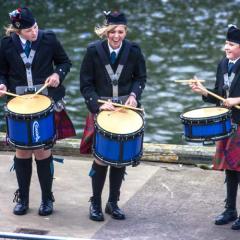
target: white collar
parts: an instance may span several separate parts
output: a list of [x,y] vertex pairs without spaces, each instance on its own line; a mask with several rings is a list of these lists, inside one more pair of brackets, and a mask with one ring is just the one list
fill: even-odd
[[235,64],[240,58],[240,57],[234,60],[229,60],[228,64],[229,63],[231,63]]
[[23,38],[19,35],[19,37],[21,41],[22,44],[25,45],[27,41],[27,40]]
[[121,44],[119,48],[115,49],[112,48],[109,44],[108,42],[108,46],[110,54],[114,51],[115,52],[116,52],[117,57],[118,55],[118,54],[122,46],[122,41]]

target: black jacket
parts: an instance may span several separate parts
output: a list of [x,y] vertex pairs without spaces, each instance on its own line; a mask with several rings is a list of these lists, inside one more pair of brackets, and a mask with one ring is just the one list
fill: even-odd
[[[65,94],[65,89],[62,83],[66,75],[69,71],[71,66],[71,62],[65,52],[63,48],[53,32],[49,31],[45,31],[39,30],[38,39],[32,43],[32,48],[36,50],[32,65],[32,70],[33,84],[35,85],[44,83],[47,77],[48,77],[55,72],[59,74],[60,78],[60,85],[56,88],[48,87],[49,95],[56,101],[62,98]],[[5,37],[1,40],[0,51],[0,85],[1,83],[5,84],[10,92],[16,92],[16,86],[27,86],[27,82],[25,66],[20,55],[23,50],[19,37],[14,33],[9,36]]]
[[[226,93],[224,89],[224,76],[228,71],[228,60],[225,56],[220,62],[218,65],[217,70],[216,77],[216,81],[214,89],[208,89],[211,91],[225,98],[226,97]],[[229,95],[228,97],[232,98],[236,97],[240,97],[240,58],[234,65],[232,72],[234,72],[235,76],[233,80],[229,91]],[[232,107],[232,116],[233,122],[238,123],[240,123],[240,110],[236,109],[237,108]],[[203,96],[203,101],[213,103],[219,106],[221,102],[217,99],[209,95],[206,97]]]
[[[105,67],[99,56],[94,44],[90,44],[88,47],[81,66],[80,75],[80,90],[85,99],[85,102],[90,112],[94,113],[98,112],[100,104],[96,101],[101,97],[112,97],[112,85],[110,80],[105,69]],[[142,92],[145,87],[146,79],[146,70],[145,61],[140,48],[137,44],[130,42],[131,46],[127,60],[125,65],[120,76],[118,85],[119,89],[119,96],[129,95],[132,91],[136,94],[138,102],[140,100]],[[113,70],[116,71],[123,50],[126,45],[126,41],[124,40],[116,61],[114,65],[112,65]],[[107,39],[101,42],[103,47],[109,58],[110,63],[110,55],[107,43]]]

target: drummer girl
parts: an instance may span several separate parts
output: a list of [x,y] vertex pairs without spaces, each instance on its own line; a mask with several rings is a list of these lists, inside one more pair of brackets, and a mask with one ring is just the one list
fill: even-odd
[[[240,76],[240,29],[233,25],[228,28],[225,45],[225,52],[226,56],[219,63],[217,70],[215,88],[211,91],[225,98],[223,105],[228,108],[231,108],[232,112],[232,121],[238,125],[237,131],[230,137],[226,139],[217,142],[215,156],[213,160],[214,169],[219,170],[225,170],[226,178],[226,198],[225,211],[216,218],[215,223],[217,225],[222,225],[230,222],[235,221],[231,227],[232,229],[236,230],[240,229],[240,218],[237,214],[236,204],[238,185],[240,181],[240,149],[239,145],[240,137],[240,129],[239,125],[240,119],[240,111],[233,106],[239,104],[240,104],[240,84],[239,80]],[[202,94],[204,101],[220,105],[220,101],[209,95],[205,90],[206,90],[200,82],[195,83],[190,83],[191,87],[194,92]]]
[[[91,43],[88,47],[81,66],[80,77],[80,90],[85,99],[86,105],[91,113],[87,121],[88,125],[85,129],[92,130],[89,126],[93,126],[93,119],[91,114],[97,113],[102,110],[114,111],[115,109],[111,102],[114,101],[135,107],[139,105],[139,101],[146,82],[146,70],[144,58],[138,45],[125,39],[127,32],[127,21],[125,15],[119,12],[104,12],[106,20],[103,26],[95,28],[95,32],[100,38],[105,37],[106,39]],[[90,211],[89,216],[91,220],[98,221],[103,221],[104,217],[101,204],[101,196],[104,185],[107,172],[108,166],[96,158],[93,163],[92,168],[89,174],[92,180],[92,187],[93,195],[91,199]],[[125,213],[119,208],[117,203],[120,196],[120,189],[125,172],[125,167],[117,167],[111,166],[109,175],[110,187],[110,191],[108,201],[106,205],[105,212],[110,215],[115,219],[125,219]],[[85,148],[89,135],[89,131],[85,131],[80,149],[81,152],[88,150]],[[115,73],[119,66],[120,61],[123,66],[121,73],[115,78],[111,78],[111,69]],[[112,100],[102,105],[98,103],[99,98]]]
[[[9,14],[11,23],[6,29],[6,36],[1,40],[0,53],[0,96],[4,95],[3,91],[7,91],[19,94],[22,94],[35,91],[45,83],[49,83],[48,91],[48,95],[54,99],[55,103],[55,119],[58,139],[74,136],[75,132],[73,126],[64,109],[63,98],[65,93],[65,89],[62,83],[70,69],[71,63],[63,48],[53,32],[39,30],[37,23],[31,12],[28,8],[24,7],[15,10]],[[54,198],[52,192],[53,170],[53,159],[50,145],[47,150],[43,148],[35,150],[16,148],[16,153],[14,159],[14,164],[18,185],[18,189],[15,194],[16,205],[14,208],[13,213],[17,215],[23,215],[27,213],[29,206],[29,193],[32,171],[32,154],[34,154],[37,167],[37,171],[42,194],[42,201],[38,213],[43,216],[51,214],[53,210],[53,204]]]

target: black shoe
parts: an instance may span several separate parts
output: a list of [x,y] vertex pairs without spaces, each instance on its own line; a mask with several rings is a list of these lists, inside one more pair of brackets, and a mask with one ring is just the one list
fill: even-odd
[[38,214],[41,216],[44,216],[51,215],[53,211],[53,201],[51,200],[43,200],[41,203]]
[[236,230],[240,230],[240,215],[239,218],[235,221],[231,227],[231,229]]
[[117,203],[113,202],[109,202],[106,204],[105,213],[106,213],[111,215],[112,217],[113,218],[119,220],[123,220],[125,219],[125,215],[123,211],[118,207]]
[[[215,224],[218,225],[222,225],[227,224],[232,221],[234,221],[238,218],[237,213],[237,211],[236,210],[226,209],[221,215],[217,216],[216,221],[215,219]],[[240,225],[240,222],[239,223]]]
[[104,216],[102,211],[101,204],[97,204],[92,202],[91,203],[89,211],[89,218],[94,221],[104,221]]
[[19,200],[19,203],[18,201],[15,207],[14,206],[13,213],[16,215],[24,215],[28,212],[27,211],[29,208],[28,202],[23,200]]

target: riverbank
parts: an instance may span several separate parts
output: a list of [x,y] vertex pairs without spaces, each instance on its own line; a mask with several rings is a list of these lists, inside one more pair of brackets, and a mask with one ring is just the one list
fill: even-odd
[[[181,145],[167,144],[147,143],[143,143],[143,154],[142,161],[151,162],[175,163],[178,164],[194,164],[192,165],[201,164],[210,164],[213,155],[215,151],[215,147],[210,147],[198,145]],[[80,139],[65,139],[59,141],[55,144],[53,149],[53,153],[57,155],[66,156],[83,157],[87,159],[92,157],[89,155],[83,155],[79,153]],[[0,147],[1,151],[14,151],[13,147],[9,145],[6,145],[6,140],[5,142],[6,134],[4,133],[0,133]]]

